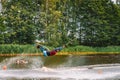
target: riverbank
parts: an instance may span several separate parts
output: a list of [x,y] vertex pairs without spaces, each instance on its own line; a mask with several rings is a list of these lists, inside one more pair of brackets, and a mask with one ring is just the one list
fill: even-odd
[[[94,54],[120,54],[120,46],[115,46],[101,47],[97,47],[83,46],[73,46],[71,47],[69,46],[65,48],[57,55],[70,55],[68,54],[79,55],[77,54],[81,55]],[[37,48],[33,45],[25,45],[11,44],[3,44],[5,45],[0,45],[0,53],[1,55],[6,54],[6,55],[9,54],[13,55],[17,54],[21,54],[20,55],[24,53],[25,54],[35,54],[42,55],[39,53],[41,53],[39,49],[35,49]],[[47,46],[51,49],[49,50],[55,49],[52,47]]]
[[[120,52],[58,52],[60,53],[56,54],[58,56],[67,55],[65,56],[70,55],[120,55]],[[15,53],[12,53],[8,54],[0,54],[0,56],[4,56],[5,57],[6,56],[7,57],[20,56],[43,56],[43,54],[41,53],[25,53],[19,54],[21,53],[13,54]]]

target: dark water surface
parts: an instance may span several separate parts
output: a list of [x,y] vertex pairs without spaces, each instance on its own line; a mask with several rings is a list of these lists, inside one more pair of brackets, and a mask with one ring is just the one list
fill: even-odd
[[[99,79],[108,80],[119,80],[120,78],[120,55],[90,55],[84,56],[76,55],[71,55],[67,56],[53,56],[49,57],[39,56],[25,56],[7,57],[0,57],[0,80],[85,80],[83,79],[92,80],[101,80]],[[16,60],[24,60],[28,62],[29,63],[23,64],[16,64]],[[3,66],[7,66],[7,69],[5,70],[3,70]]]

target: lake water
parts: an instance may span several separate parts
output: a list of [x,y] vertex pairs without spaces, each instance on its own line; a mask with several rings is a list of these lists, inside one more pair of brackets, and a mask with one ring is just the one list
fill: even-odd
[[[71,55],[67,56],[53,56],[49,57],[39,56],[25,56],[7,57],[0,57],[0,80],[87,80],[108,80],[119,80],[120,78],[120,55],[90,55],[84,56],[76,55]],[[24,60],[28,62],[24,64],[17,64],[16,61],[19,60]],[[8,68],[5,70],[3,70],[3,66],[5,66]]]

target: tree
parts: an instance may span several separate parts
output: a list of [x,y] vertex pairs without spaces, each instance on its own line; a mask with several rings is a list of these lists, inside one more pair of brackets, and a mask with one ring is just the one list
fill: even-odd
[[0,21],[1,23],[0,22],[1,28],[0,26],[1,32],[0,30],[1,35],[0,37],[1,43],[18,43],[20,44],[33,43],[35,39],[37,39],[45,41],[49,44],[48,45],[56,46],[67,43],[70,39],[73,39],[75,45],[81,44],[80,45],[96,46],[100,46],[119,45],[120,43],[120,36],[119,38],[120,32],[119,33],[120,27],[120,10],[119,1],[118,4],[114,4],[111,0],[64,0],[2,0],[3,7],[2,14]]
[[[81,14],[80,13],[81,26],[83,31],[84,32],[79,35],[83,35],[82,38],[82,44],[92,46],[102,46],[115,45],[117,41],[114,39],[116,39],[115,36],[117,29],[119,29],[118,24],[120,15],[119,17],[119,8],[117,8],[117,6],[110,0],[99,0],[101,1],[95,0],[85,0],[87,1],[82,0],[82,3],[80,5],[80,10],[79,10]],[[112,40],[113,39],[115,40]]]
[[1,14],[0,17],[0,44],[3,44],[4,43],[5,31],[6,30],[5,26],[4,17],[2,17],[2,13],[0,13]]
[[62,38],[61,40],[62,34],[61,28],[60,25],[61,27],[60,20],[61,16],[62,18],[62,14],[61,12],[58,8],[57,3],[58,5],[60,0],[43,0],[43,2],[40,6],[39,16],[38,19],[37,24],[38,22],[38,29],[37,27],[38,33],[41,37],[38,38],[43,39],[50,45],[56,46],[61,45],[61,43],[60,45]]
[[11,0],[7,2],[3,1],[4,6],[3,7],[3,15],[1,16],[5,17],[5,20],[4,21],[6,22],[5,27],[6,25],[6,30],[7,34],[9,34],[5,39],[6,43],[17,43],[22,44],[29,43],[33,43],[33,42],[35,39],[34,31],[35,27],[33,19],[34,15],[33,11],[34,7],[33,6],[37,4],[33,4],[35,3],[31,1],[33,0],[26,0],[26,2],[19,0],[18,1],[14,0]]

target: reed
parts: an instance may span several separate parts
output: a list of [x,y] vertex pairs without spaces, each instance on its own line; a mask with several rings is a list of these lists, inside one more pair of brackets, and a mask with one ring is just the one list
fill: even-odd
[[86,46],[75,46],[73,47],[69,47],[63,50],[65,52],[96,52],[94,48]]
[[22,53],[38,53],[40,51],[36,49],[35,46],[31,45],[25,45],[11,44],[5,44],[3,45],[4,44],[0,45],[0,53],[2,54],[15,53],[13,54]]
[[96,52],[120,52],[120,46],[109,46],[105,47],[96,47],[94,48]]
[[[74,54],[78,53],[77,54],[79,53],[80,54],[82,53],[80,52],[88,54],[91,53],[89,54],[93,53],[97,54],[98,53],[103,53],[104,54],[109,52],[110,53],[115,53],[113,52],[120,53],[120,46],[115,46],[101,47],[96,47],[82,46],[75,46],[73,47],[68,47],[62,50],[61,52],[62,54],[66,54],[70,53]],[[37,48],[33,45],[31,45],[27,44],[29,45],[25,45],[11,44],[3,44],[1,45],[0,46],[0,54],[12,54],[10,53],[15,54],[19,54],[17,53],[21,54],[24,53],[25,54],[36,53],[40,53],[40,50],[39,49],[35,49]],[[53,47],[48,47],[51,49],[53,49]]]

